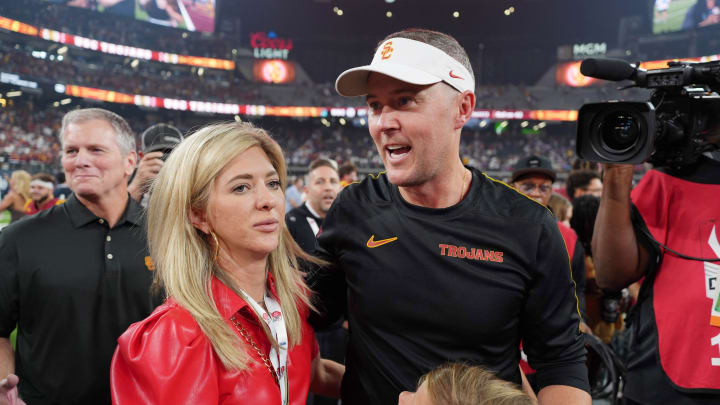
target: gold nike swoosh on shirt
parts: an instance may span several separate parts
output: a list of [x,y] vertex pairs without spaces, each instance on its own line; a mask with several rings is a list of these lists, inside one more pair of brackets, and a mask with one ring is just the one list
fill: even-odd
[[394,237],[380,240],[376,241],[374,240],[374,236],[373,234],[367,242],[367,247],[370,248],[375,248],[386,244],[397,240],[398,238],[399,237]]

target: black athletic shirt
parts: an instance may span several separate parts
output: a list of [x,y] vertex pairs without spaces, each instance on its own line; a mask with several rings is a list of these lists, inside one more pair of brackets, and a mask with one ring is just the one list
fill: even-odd
[[347,305],[350,334],[342,396],[344,405],[396,403],[400,391],[415,389],[420,376],[446,362],[457,361],[486,366],[502,378],[519,384],[519,349],[521,338],[531,366],[536,369],[539,386],[566,385],[588,390],[583,340],[579,332],[579,317],[566,248],[553,216],[547,209],[511,188],[472,168],[473,178],[469,192],[461,202],[449,208],[433,209],[411,205],[405,201],[384,174],[347,187],[339,195],[326,217],[319,237],[320,255],[334,265],[317,272],[311,284],[320,297],[318,305],[330,322],[343,313]]

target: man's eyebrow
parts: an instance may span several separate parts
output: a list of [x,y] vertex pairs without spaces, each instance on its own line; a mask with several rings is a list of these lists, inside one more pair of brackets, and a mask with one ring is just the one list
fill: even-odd
[[[403,94],[404,93],[417,93],[418,91],[417,89],[410,87],[403,87],[405,88],[401,88],[391,91],[391,95]],[[366,94],[366,100],[370,98],[374,98],[378,96],[371,93]]]

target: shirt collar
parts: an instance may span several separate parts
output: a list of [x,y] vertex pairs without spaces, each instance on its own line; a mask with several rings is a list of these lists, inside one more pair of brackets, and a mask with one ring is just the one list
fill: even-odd
[[[214,302],[221,316],[225,319],[229,319],[239,311],[249,305],[244,299],[233,292],[233,290],[228,287],[217,278],[213,277],[211,281],[211,286]],[[268,272],[268,286],[273,296],[277,299],[277,291],[276,291],[274,278],[272,274]]]
[[[101,219],[80,202],[73,193],[68,199],[65,204],[63,204],[74,228],[78,228]],[[137,202],[128,195],[128,204],[123,214],[116,225],[120,225],[127,221],[128,222],[135,225],[141,225],[142,221],[142,208]]]
[[314,219],[321,219],[320,215],[314,210],[308,202],[305,202],[304,204],[310,213],[312,215],[316,218]]

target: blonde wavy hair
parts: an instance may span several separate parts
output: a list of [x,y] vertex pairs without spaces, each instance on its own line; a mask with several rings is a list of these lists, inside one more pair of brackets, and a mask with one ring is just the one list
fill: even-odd
[[506,381],[501,380],[490,372],[479,366],[472,366],[456,363],[450,363],[442,366],[429,372],[420,379],[418,386],[425,382],[427,383],[427,391],[433,404],[452,405],[534,405],[533,401],[516,386]]
[[[261,147],[277,172],[284,191],[287,181],[285,161],[280,147],[265,131],[250,124],[233,122],[204,127],[185,139],[170,155],[152,186],[147,215],[148,241],[151,255],[156,263],[155,286],[161,288],[191,314],[211,343],[216,353],[228,370],[246,370],[251,358],[238,337],[219,313],[212,296],[211,281],[214,276],[237,293],[237,287],[214,261],[214,244],[210,238],[192,225],[189,213],[193,210],[207,212],[209,198],[214,186],[214,181],[227,164],[240,154],[252,147]],[[312,308],[309,299],[310,293],[298,269],[297,258],[313,261],[294,241],[283,220],[277,248],[268,255],[268,270],[275,279],[278,296],[287,326],[290,347],[300,343],[303,323],[299,309],[300,304]],[[277,345],[264,322],[259,322],[264,328],[269,341]]]
[[23,170],[16,170],[11,175],[11,179],[14,184],[14,186],[11,191],[15,192],[17,194],[25,201],[30,199],[30,187],[31,175],[27,172]]

